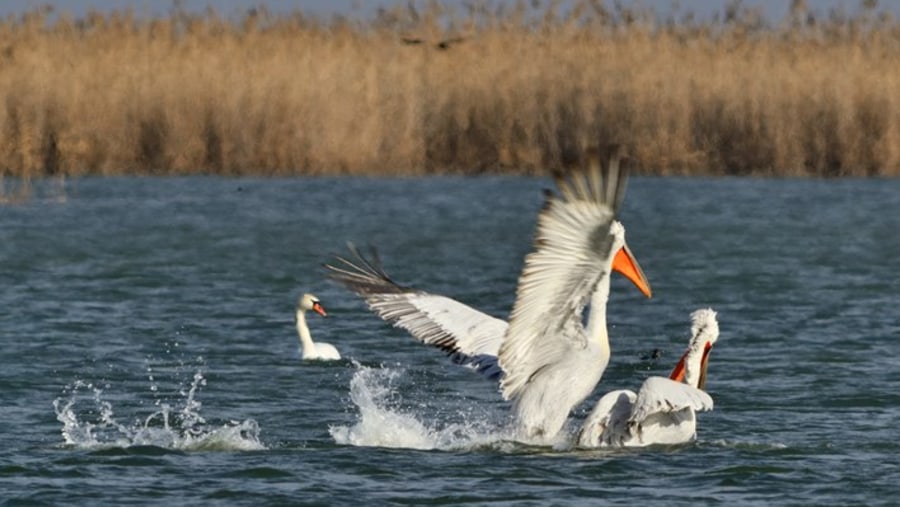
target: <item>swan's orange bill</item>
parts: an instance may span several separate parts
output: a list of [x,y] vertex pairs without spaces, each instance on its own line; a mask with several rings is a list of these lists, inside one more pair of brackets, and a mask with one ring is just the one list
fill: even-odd
[[313,310],[322,316],[326,318],[327,314],[323,307],[319,302],[314,302],[312,308]]
[[652,297],[652,291],[648,282],[640,266],[634,257],[627,245],[623,245],[616,254],[613,261],[612,269],[620,273],[630,280],[648,298]]

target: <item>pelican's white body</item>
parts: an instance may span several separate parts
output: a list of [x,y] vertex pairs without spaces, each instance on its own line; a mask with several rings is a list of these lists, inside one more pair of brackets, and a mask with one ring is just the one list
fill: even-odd
[[638,394],[628,390],[611,391],[602,397],[586,420],[577,443],[582,447],[638,447],[656,444],[679,444],[694,440],[696,433],[696,411],[713,409],[713,401],[707,393],[691,386],[662,377],[649,377],[644,383]]
[[505,359],[501,351],[500,364],[505,373],[512,368],[526,368],[530,373],[526,381],[511,389],[512,381],[506,384],[504,394],[508,399],[513,399],[521,437],[530,440],[544,440],[552,442],[565,423],[572,409],[589,396],[601,378],[609,362],[611,353],[606,323],[606,310],[610,284],[609,273],[605,273],[599,281],[591,299],[591,304],[587,328],[582,327],[579,317],[568,322],[564,331],[548,336],[534,336],[544,341],[527,355]]

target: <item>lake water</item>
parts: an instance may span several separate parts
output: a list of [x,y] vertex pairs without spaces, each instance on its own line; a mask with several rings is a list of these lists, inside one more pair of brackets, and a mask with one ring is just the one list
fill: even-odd
[[[900,486],[900,309],[900,180],[808,180],[632,178],[621,216],[630,245],[654,288],[654,299],[646,300],[622,277],[614,278],[608,317],[614,357],[594,395],[573,417],[582,418],[602,391],[638,387],[645,376],[670,372],[687,342],[690,311],[707,306],[718,310],[721,336],[711,358],[707,387],[717,406],[700,417],[696,443],[624,451],[570,450],[523,445],[509,439],[507,406],[493,385],[375,318],[356,297],[326,279],[321,266],[349,242],[378,245],[387,271],[399,282],[453,297],[503,318],[511,308],[517,275],[529,246],[546,179],[505,177],[405,179],[239,179],[192,177],[71,179],[63,191],[46,184],[24,203],[0,206],[0,396],[3,430],[0,434],[0,499],[3,505],[356,505],[360,503],[419,505],[551,505],[652,504],[801,505],[896,504]],[[314,339],[337,345],[346,361],[301,362],[292,318],[296,298],[306,290],[317,294],[330,314],[309,317]],[[663,352],[658,361],[645,358],[655,348]]]

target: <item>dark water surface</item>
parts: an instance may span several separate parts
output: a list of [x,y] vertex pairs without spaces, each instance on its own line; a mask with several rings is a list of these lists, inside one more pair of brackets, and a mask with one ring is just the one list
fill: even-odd
[[[636,388],[647,375],[669,373],[686,343],[690,311],[708,305],[719,312],[721,335],[711,360],[708,388],[717,406],[701,416],[698,441],[687,445],[612,452],[531,447],[509,441],[505,427],[508,408],[492,385],[374,318],[354,296],[325,280],[322,265],[348,241],[378,244],[387,269],[399,282],[451,296],[500,317],[507,315],[546,179],[495,178],[333,179],[118,178],[70,180],[62,200],[47,189],[23,204],[0,206],[0,405],[2,409],[0,496],[3,505],[259,505],[456,504],[555,505],[650,504],[803,505],[896,504],[900,487],[900,317],[897,276],[900,271],[900,181],[633,178],[622,214],[629,242],[654,287],[654,299],[646,300],[621,277],[614,279],[609,314],[613,359],[594,397],[611,388]],[[301,362],[292,318],[295,300],[304,291],[316,292],[331,315],[309,318],[314,339],[337,345],[345,361]],[[644,358],[655,348],[663,352],[657,361]],[[593,398],[574,417],[583,417]]]

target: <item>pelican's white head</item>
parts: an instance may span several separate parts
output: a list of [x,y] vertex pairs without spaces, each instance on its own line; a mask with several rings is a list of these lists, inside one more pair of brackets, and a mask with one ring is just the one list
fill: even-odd
[[696,343],[698,348],[704,347],[708,344],[710,346],[714,345],[717,341],[719,334],[719,329],[717,319],[717,313],[709,308],[696,310],[692,313],[691,344],[693,347]]
[[692,313],[691,338],[687,349],[669,377],[673,380],[682,381],[700,389],[705,388],[709,354],[719,335],[719,329],[715,311],[707,308],[698,310]]
[[324,317],[328,315],[327,314],[317,297],[309,293],[305,293],[298,301],[297,314],[310,310],[314,311]]
[[619,221],[613,220],[609,228],[609,233],[612,237],[612,243],[611,252],[613,253],[611,269],[620,273],[630,280],[648,298],[652,297],[652,290],[649,283],[640,266],[627,244],[625,240],[625,228]]

